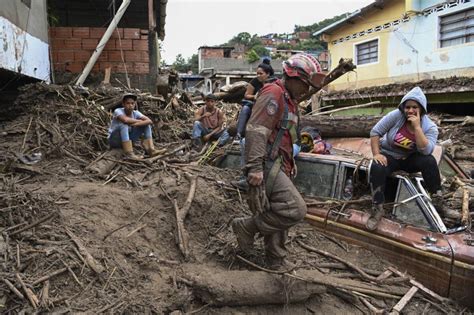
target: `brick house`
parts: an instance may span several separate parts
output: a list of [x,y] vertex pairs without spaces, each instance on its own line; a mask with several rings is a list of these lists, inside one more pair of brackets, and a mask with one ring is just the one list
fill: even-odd
[[[167,0],[133,0],[130,4],[94,66],[86,84],[101,81],[107,68],[111,68],[111,83],[116,83],[117,79],[125,85],[127,81],[125,76],[128,76],[132,87],[149,90],[155,93],[160,60],[159,45],[158,40],[163,40],[165,35],[164,30]],[[49,0],[49,9],[54,21],[49,29],[51,62],[52,71],[56,83],[62,83],[69,82],[81,73],[105,32],[108,25],[120,6],[121,1],[98,0],[94,1],[72,0],[65,1],[59,0]]]

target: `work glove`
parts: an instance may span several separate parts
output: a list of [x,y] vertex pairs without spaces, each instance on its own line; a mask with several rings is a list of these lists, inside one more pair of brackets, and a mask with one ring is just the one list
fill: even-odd
[[254,215],[263,213],[268,210],[270,209],[270,204],[265,191],[265,187],[266,186],[262,185],[257,186],[249,185],[248,200],[249,209],[251,210]]

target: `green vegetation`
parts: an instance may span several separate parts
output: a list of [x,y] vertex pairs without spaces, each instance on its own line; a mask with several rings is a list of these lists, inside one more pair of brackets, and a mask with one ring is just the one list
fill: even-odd
[[308,31],[312,34],[332,24],[341,19],[342,19],[348,15],[348,13],[346,13],[334,17],[332,18],[326,19],[322,21],[306,26],[295,25],[294,30],[295,33],[298,32]]
[[245,46],[249,49],[251,49],[255,46],[261,45],[261,42],[257,34],[251,35],[250,33],[246,32],[241,32],[235,36],[230,40],[226,43],[220,46],[232,46],[240,44]]
[[[327,49],[327,44],[314,37],[313,33],[345,17],[347,14],[343,14],[306,26],[295,25],[293,33],[303,32],[306,31],[310,32],[310,39],[298,41],[294,46],[288,43],[282,43],[277,45],[276,48],[282,50],[286,50],[290,49],[308,51],[319,51]],[[247,51],[246,55],[249,62],[252,62],[258,60],[254,53],[260,58],[264,56],[269,56],[269,52],[262,44],[257,34],[252,35],[247,32],[241,32],[221,46],[233,46],[237,44],[245,45]],[[291,34],[277,34],[277,38],[288,39]],[[276,55],[272,57],[277,58],[282,56]]]
[[198,55],[194,53],[191,57],[186,60],[180,53],[176,57],[175,61],[172,65],[173,68],[180,73],[186,73],[190,71],[192,71],[192,73],[198,73]]
[[254,49],[247,50],[246,57],[249,63],[252,63],[258,61],[260,58],[259,53],[258,55]]

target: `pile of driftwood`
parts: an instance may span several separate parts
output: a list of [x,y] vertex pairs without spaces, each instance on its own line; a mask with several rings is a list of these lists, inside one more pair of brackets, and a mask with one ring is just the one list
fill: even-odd
[[[7,313],[24,311],[32,313],[39,309],[50,309],[78,298],[83,293],[91,290],[99,292],[100,288],[93,284],[96,280],[94,275],[100,275],[100,281],[104,289],[110,288],[117,285],[110,282],[110,277],[104,274],[104,267],[91,254],[81,240],[74,232],[65,228],[60,222],[59,208],[68,202],[58,200],[56,195],[48,197],[23,189],[18,178],[14,176],[8,178],[2,176],[3,181],[0,206],[1,210],[0,221],[3,228],[0,243],[2,250],[2,279],[4,287],[3,306],[9,305],[9,309],[3,309]],[[78,294],[72,295],[68,286],[68,282],[81,288]],[[50,281],[56,281],[56,277],[65,274],[69,277],[62,277],[60,282],[51,287]],[[63,291],[58,291],[58,287],[62,287]],[[108,309],[118,305],[109,305]],[[98,308],[97,312],[104,311]]]

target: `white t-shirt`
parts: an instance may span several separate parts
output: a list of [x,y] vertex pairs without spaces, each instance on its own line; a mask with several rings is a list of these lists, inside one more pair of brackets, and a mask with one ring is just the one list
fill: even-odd
[[[119,116],[126,115],[124,108],[122,107],[123,108],[119,108],[115,109],[113,115],[111,123],[109,129],[109,136],[117,129],[119,128],[121,124],[123,124],[118,118]],[[143,115],[142,113],[137,110],[133,110],[131,116],[128,116],[134,119],[140,119]]]

